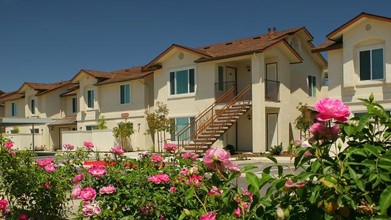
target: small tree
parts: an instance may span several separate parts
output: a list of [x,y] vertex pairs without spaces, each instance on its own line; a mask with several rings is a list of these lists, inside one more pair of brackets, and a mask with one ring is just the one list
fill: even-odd
[[97,122],[97,126],[99,130],[107,129],[105,116],[101,115]]
[[312,125],[313,121],[312,112],[309,108],[307,104],[304,104],[300,102],[296,109],[302,113],[295,119],[295,126],[299,131],[300,129],[300,138],[307,138],[310,127]]
[[157,134],[158,144],[158,148],[161,152],[161,147],[160,143],[162,139],[166,141],[166,132],[171,132],[174,128],[173,123],[174,125],[173,120],[168,117],[169,109],[168,111],[167,105],[162,103],[163,102],[158,102],[157,101],[156,106],[157,107],[153,113],[148,110],[145,111],[146,118],[148,125],[147,133],[151,135],[154,144],[155,142],[155,134]]
[[133,125],[131,122],[127,122],[125,119],[125,121],[118,123],[117,127],[114,128],[113,131],[114,136],[119,144],[122,146],[125,151],[132,151],[130,135],[134,134]]

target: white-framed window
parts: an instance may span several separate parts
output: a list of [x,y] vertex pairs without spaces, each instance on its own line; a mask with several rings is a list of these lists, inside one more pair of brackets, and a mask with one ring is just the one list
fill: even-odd
[[17,107],[15,102],[12,102],[11,105],[11,116],[16,116],[17,114]]
[[[173,118],[174,122],[174,128],[171,133],[171,141],[177,141],[177,139],[176,134],[183,129],[189,124],[194,121],[195,118],[193,117],[176,117],[178,118]],[[192,127],[183,135],[181,137],[182,140],[187,140],[194,131],[195,128],[194,123],[190,126]]]
[[311,97],[316,97],[316,92],[317,88],[316,77],[311,75],[308,75],[308,96]]
[[170,74],[170,95],[183,94],[194,93],[195,91],[195,71],[194,67],[189,69],[185,69],[176,71],[171,71]]
[[87,125],[86,127],[85,125],[86,131],[98,130],[98,126],[96,125]]
[[360,79],[361,81],[368,80],[380,80],[384,78],[384,50],[382,46],[378,45],[379,46],[364,47],[360,48],[358,57],[359,61],[359,71]]
[[87,107],[91,109],[95,108],[94,107],[94,90],[90,89],[92,90],[87,90]]
[[125,85],[120,85],[120,104],[130,104],[131,100],[131,88],[130,84],[123,84]]
[[32,115],[35,115],[36,113],[36,104],[35,99],[31,99],[30,102],[30,110]]
[[77,113],[77,105],[78,107],[77,103],[77,99],[78,98],[74,97],[72,99],[72,113]]

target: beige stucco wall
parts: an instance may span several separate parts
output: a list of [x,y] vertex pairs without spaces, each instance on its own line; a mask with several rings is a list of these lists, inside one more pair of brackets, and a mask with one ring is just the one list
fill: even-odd
[[[340,98],[351,107],[352,112],[364,112],[365,108],[359,98],[368,98],[372,92],[376,100],[387,109],[391,109],[391,49],[391,24],[386,22],[370,19],[366,19],[356,23],[344,31],[343,36],[343,48],[338,50],[328,51],[329,63],[330,97]],[[379,45],[383,47],[385,64],[384,69],[384,80],[374,80],[360,81],[359,72],[359,49],[365,47],[369,48],[374,45]]]

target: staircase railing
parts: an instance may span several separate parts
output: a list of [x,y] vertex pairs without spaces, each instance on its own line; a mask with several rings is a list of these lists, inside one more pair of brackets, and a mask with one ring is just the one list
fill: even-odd
[[245,102],[242,104],[250,104],[251,100],[251,90],[252,86],[250,85],[247,86],[247,87],[242,90],[239,94],[232,99],[222,108],[211,118],[199,128],[195,131],[195,136],[197,136],[208,127],[212,125],[216,122],[216,119],[226,112],[226,110],[230,108],[235,104],[240,101],[241,101]]
[[[176,134],[176,138],[178,142],[178,146],[184,146],[184,141],[190,142],[195,136],[195,134],[199,127],[208,120],[213,117],[216,107],[217,106],[223,103],[227,102],[235,96],[237,92],[236,89],[236,84],[229,89],[222,95],[211,105],[201,113],[192,121],[188,124]],[[191,132],[194,130],[196,132]]]
[[[186,142],[188,143],[202,133],[205,129],[213,124],[219,116],[220,116],[228,109],[239,101],[242,101],[248,104],[251,102],[251,85],[249,85],[244,89],[237,95],[232,98],[227,102],[221,102],[220,99],[225,100],[227,96],[230,97],[231,92],[229,91],[225,94],[217,101],[209,107],[195,119],[193,123],[189,123],[187,126],[177,133],[178,142],[178,146],[184,147]],[[216,106],[221,103],[227,103],[224,107],[217,109],[220,111],[216,112]],[[190,131],[192,127],[190,126],[194,126],[194,133],[191,134]],[[206,119],[206,120],[201,123],[201,119]],[[206,115],[210,115],[210,117],[205,117]]]

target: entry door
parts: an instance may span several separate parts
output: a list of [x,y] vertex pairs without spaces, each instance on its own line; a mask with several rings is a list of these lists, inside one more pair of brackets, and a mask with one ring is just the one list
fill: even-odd
[[270,148],[276,145],[278,145],[278,114],[276,113],[270,113],[268,114],[267,115],[267,150],[270,150]]
[[237,69],[233,67],[226,67],[226,76],[225,74],[226,89],[225,89],[226,91],[232,87],[232,86],[236,86],[236,92],[237,90]]

